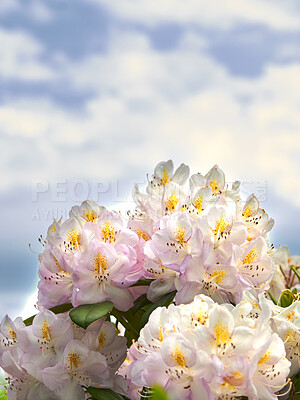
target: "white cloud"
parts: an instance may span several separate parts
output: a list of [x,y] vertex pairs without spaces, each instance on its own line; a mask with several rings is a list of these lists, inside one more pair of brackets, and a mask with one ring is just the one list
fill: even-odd
[[39,0],[33,0],[27,8],[27,10],[25,9],[22,11],[27,11],[28,15],[37,21],[44,23],[53,20],[54,16],[49,7],[48,7],[43,3]]
[[55,74],[47,65],[40,60],[40,56],[42,55],[44,50],[42,45],[33,37],[26,32],[20,31],[6,30],[1,27],[0,32],[1,53],[0,54],[0,77],[3,79],[16,79],[18,80],[35,82],[42,81],[48,81],[54,78]]
[[225,1],[213,0],[209,1],[201,0],[161,0],[159,3],[153,0],[116,0],[112,1],[108,0],[89,0],[95,3],[105,7],[120,19],[141,22],[144,24],[153,25],[166,22],[174,22],[178,24],[195,24],[207,27],[219,29],[228,29],[240,24],[251,23],[260,23],[273,29],[288,30],[299,29],[300,17],[296,10],[297,4],[292,0],[287,0],[283,1],[277,0],[271,2],[268,0],[229,0]]
[[32,179],[55,179],[59,177],[96,179],[100,177],[110,179],[126,176],[131,170],[151,172],[155,164],[162,159],[174,158],[176,162],[188,162],[194,170],[205,172],[215,163],[219,163],[229,175],[229,179],[268,180],[274,185],[278,193],[290,202],[300,205],[299,162],[300,141],[298,134],[300,127],[299,106],[300,68],[298,64],[267,67],[262,76],[255,79],[233,77],[209,56],[202,38],[187,32],[176,49],[166,52],[157,52],[151,46],[146,36],[131,31],[128,35],[122,31],[113,35],[107,54],[95,54],[75,63],[63,61],[61,81],[76,91],[94,90],[94,96],[87,101],[81,112],[64,109],[48,99],[25,99],[4,104],[0,108],[0,124],[5,137],[2,147],[3,155],[0,162],[7,173],[0,183],[4,187],[28,182]]
[[19,4],[17,0],[1,0],[0,5],[0,15],[4,15],[13,11],[15,11],[19,8]]

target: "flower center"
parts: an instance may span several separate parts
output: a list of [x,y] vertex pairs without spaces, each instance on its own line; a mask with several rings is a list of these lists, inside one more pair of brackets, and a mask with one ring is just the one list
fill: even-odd
[[98,276],[103,274],[106,270],[108,266],[108,264],[107,257],[102,255],[100,252],[99,252],[94,259],[94,267],[95,275],[97,275]]
[[173,195],[168,196],[165,201],[166,205],[168,209],[173,210],[175,209],[179,201],[179,199],[175,194],[171,194]]
[[106,342],[106,335],[101,331],[98,337],[98,344],[97,351],[101,349],[103,346],[104,348],[104,346]]
[[198,195],[200,196],[197,196],[193,203],[194,207],[196,208],[198,212],[202,212],[203,199],[203,195]]
[[16,334],[10,326],[8,324],[8,331],[10,336],[14,339],[16,339],[17,335],[16,337]]
[[80,246],[80,239],[81,241],[80,233],[74,229],[72,229],[68,232],[67,237],[69,242],[72,247],[76,249]]
[[71,371],[73,368],[76,369],[79,367],[80,363],[80,355],[76,353],[69,353],[67,359],[68,367]]
[[170,183],[170,180],[168,176],[168,174],[166,170],[163,170],[163,175],[161,179],[161,183],[164,187],[169,181]]
[[150,239],[148,235],[140,229],[138,227],[136,232],[140,240],[141,238],[144,239],[146,241],[148,241]]
[[88,222],[97,222],[98,217],[97,213],[93,210],[84,210],[83,214],[83,218]]
[[252,249],[243,260],[243,264],[249,264],[253,262],[256,258],[258,256],[258,252],[256,250],[254,246]]
[[48,323],[45,320],[44,322],[40,329],[42,336],[46,341],[51,341],[52,337],[50,332],[50,328]]
[[233,371],[231,375],[224,377],[224,381],[228,384],[232,386],[238,386],[242,385],[242,384],[244,380],[244,375],[239,371]]
[[220,269],[216,270],[210,275],[210,278],[215,280],[216,284],[220,284],[223,283],[224,279],[226,276],[226,272],[224,270]]
[[176,348],[172,353],[172,359],[175,363],[181,367],[185,367],[186,366],[186,362],[185,358],[183,354],[179,349],[177,346]]
[[224,232],[227,227],[228,227],[229,223],[228,219],[222,217],[218,219],[217,218],[215,229],[216,234]]
[[258,365],[262,365],[263,364],[269,360],[271,356],[271,352],[270,351],[266,351],[265,353],[258,362]]
[[210,185],[209,185],[211,188],[214,196],[215,195],[216,195],[220,193],[218,182],[214,179],[210,182]]
[[243,218],[246,219],[252,216],[253,213],[253,209],[251,205],[248,205],[245,210],[243,214]]
[[214,331],[216,343],[218,345],[223,345],[229,343],[230,334],[229,331],[228,327],[223,324],[224,323],[220,323],[214,327]]
[[179,243],[180,242],[181,244],[185,242],[185,231],[183,227],[179,225],[178,225],[176,229],[176,232],[175,236]]
[[114,241],[115,241],[115,234],[116,232],[114,226],[108,222],[106,222],[102,225],[101,230],[101,231],[104,241],[107,242],[107,241],[110,243]]

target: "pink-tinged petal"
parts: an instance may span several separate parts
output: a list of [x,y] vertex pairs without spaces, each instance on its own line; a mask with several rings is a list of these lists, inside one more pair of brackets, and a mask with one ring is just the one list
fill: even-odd
[[42,378],[45,385],[52,391],[61,389],[61,388],[71,384],[71,379],[69,375],[65,370],[62,363],[59,363],[53,367],[49,367],[44,369],[42,372]]
[[72,304],[76,307],[82,304],[91,304],[103,301],[108,300],[108,297],[105,291],[105,289],[103,285],[99,285],[96,283],[92,281],[83,285],[77,291],[76,288],[73,292],[72,300]]
[[175,290],[175,283],[174,285],[175,276],[173,277],[159,278],[152,282],[151,283],[147,292],[147,297],[150,301],[155,302],[165,294]]
[[85,398],[85,393],[80,385],[74,380],[72,380],[60,390],[59,394],[59,398],[65,400],[84,400]]
[[130,291],[126,288],[122,289],[112,285],[107,285],[105,289],[106,294],[108,300],[112,301],[114,305],[118,310],[123,311],[128,311],[133,305],[134,298]]
[[115,244],[115,246],[118,246],[120,244],[124,244],[124,245],[133,247],[137,245],[139,241],[139,239],[137,235],[133,230],[129,229],[123,229],[118,235]]
[[173,367],[186,367],[190,368],[194,366],[196,362],[196,352],[190,341],[186,339],[183,335],[179,334],[175,334],[173,335],[169,335],[163,342],[161,348],[161,355],[163,360],[168,366]]
[[234,319],[231,313],[224,308],[216,304],[212,309],[209,316],[209,330],[212,336],[214,337],[217,344],[227,344],[232,334],[234,327]]
[[174,182],[180,185],[184,185],[187,180],[189,176],[190,170],[189,166],[188,166],[183,163],[175,170],[172,180]]
[[191,393],[190,400],[214,400],[214,397],[212,392],[210,389],[208,384],[204,379],[198,378],[199,379],[195,380],[191,383],[190,390]]

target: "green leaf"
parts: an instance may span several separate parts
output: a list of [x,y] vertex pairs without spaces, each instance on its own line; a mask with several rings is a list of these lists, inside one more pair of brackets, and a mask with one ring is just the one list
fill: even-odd
[[8,386],[8,382],[7,381],[2,375],[1,373],[0,375],[0,399],[3,400],[7,400],[6,391],[7,391],[6,387]]
[[141,319],[140,324],[140,329],[144,327],[146,323],[147,323],[151,313],[157,308],[160,307],[167,306],[170,304],[174,297],[176,293],[176,291],[172,291],[171,293],[168,293],[162,297],[156,302],[151,305],[144,314]]
[[300,371],[294,375],[291,380],[292,380],[293,385],[289,396],[288,399],[289,400],[299,400],[300,396],[299,397],[300,391]]
[[[50,308],[50,311],[55,312],[53,313],[58,314],[66,312],[72,309],[73,307],[74,306],[70,303],[66,303],[64,304],[58,305],[54,307]],[[36,314],[24,320],[24,324],[27,326],[32,325],[33,320],[36,315]]]
[[143,286],[149,286],[154,280],[155,279],[150,279],[145,278],[141,279],[135,283],[130,286],[130,287]]
[[100,303],[81,305],[75,308],[70,311],[69,315],[72,321],[79,326],[85,329],[92,323],[97,320],[105,316],[113,310],[113,303],[108,301]]
[[92,398],[96,400],[123,400],[128,398],[115,392],[110,389],[103,389],[91,387],[87,387],[89,388],[86,388],[87,392],[92,395]]
[[300,276],[296,269],[291,265],[290,267],[298,279],[300,283]]
[[273,302],[276,306],[277,305],[277,301],[273,295],[268,291],[268,294],[270,298]]
[[293,293],[288,289],[284,289],[286,290],[283,290],[280,296],[278,303],[280,306],[285,308],[289,306],[295,301],[295,297]]
[[136,312],[143,308],[143,307],[147,305],[152,304],[152,302],[151,301],[147,299],[147,295],[145,294],[143,294],[135,300],[133,307],[132,306],[131,311],[133,315],[137,313]]
[[167,394],[164,389],[160,386],[159,385],[155,385],[152,387],[152,391],[151,400],[170,400],[169,396]]

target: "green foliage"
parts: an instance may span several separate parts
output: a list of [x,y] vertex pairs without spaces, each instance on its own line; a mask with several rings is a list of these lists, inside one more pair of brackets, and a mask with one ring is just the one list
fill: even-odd
[[154,385],[152,388],[151,400],[171,400],[167,394],[162,387],[158,385]]
[[113,310],[113,303],[108,301],[94,304],[89,304],[81,305],[75,308],[70,311],[69,315],[72,321],[79,326],[85,329],[92,323],[97,320],[105,316]]
[[145,278],[141,279],[135,283],[131,285],[131,287],[142,286],[149,286],[154,280],[155,279],[150,279]]
[[294,273],[297,278],[298,278],[298,279],[300,283],[300,276],[298,272],[295,267],[291,265],[290,267]]
[[[81,305],[75,308],[69,303],[63,304],[49,309],[57,314],[69,311],[69,315],[72,321],[79,326],[85,329],[93,322],[105,316],[109,319],[112,315],[116,320],[116,329],[119,322],[125,329],[125,337],[129,348],[133,340],[137,340],[141,330],[147,322],[152,312],[158,307],[164,306],[168,307],[173,301],[176,290],[161,297],[157,302],[153,303],[147,299],[146,293],[136,299],[132,308],[126,312],[121,312],[113,307],[113,303],[108,301],[100,303]],[[85,390],[91,395],[90,400],[129,400],[127,397],[119,394],[110,389],[102,389],[93,387],[89,387]],[[151,399],[156,400],[171,400],[161,386],[154,386],[151,392]],[[150,279],[142,279],[132,286],[147,286],[153,281]],[[23,322],[28,326],[32,324],[35,314]],[[6,397],[0,397],[0,400],[6,400]],[[149,391],[146,396],[149,397]]]
[[285,289],[287,290],[283,290],[280,296],[278,303],[280,306],[285,308],[290,306],[296,299],[295,295],[294,295],[290,289]]
[[103,389],[91,387],[87,388],[86,387],[87,392],[91,395],[90,399],[97,400],[122,400],[126,399],[130,400],[125,396],[123,396],[109,389]]
[[7,383],[4,378],[1,378],[0,381],[0,400],[7,400],[6,392],[6,388],[4,387]]
[[176,291],[172,291],[174,292],[168,293],[160,298],[157,302],[153,303],[148,307],[146,311],[143,315],[140,321],[140,329],[143,328],[148,321],[150,315],[156,308],[165,306],[168,307],[175,297]]
[[288,398],[288,400],[299,400],[300,398],[300,371],[292,377],[292,388],[290,394]]

